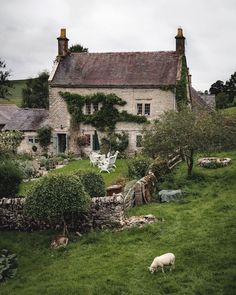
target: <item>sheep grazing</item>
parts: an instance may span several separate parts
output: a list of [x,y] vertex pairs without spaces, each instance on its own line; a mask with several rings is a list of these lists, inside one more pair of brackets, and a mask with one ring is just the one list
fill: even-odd
[[163,273],[164,273],[164,266],[166,266],[170,265],[170,272],[172,269],[173,266],[174,268],[175,260],[175,255],[172,253],[167,253],[160,256],[155,257],[150,267],[148,267],[149,271],[153,274],[159,266],[161,268]]

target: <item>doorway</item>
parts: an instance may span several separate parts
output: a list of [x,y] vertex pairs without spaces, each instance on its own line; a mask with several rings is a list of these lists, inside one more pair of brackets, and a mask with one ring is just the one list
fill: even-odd
[[58,153],[65,153],[67,144],[66,135],[67,134],[57,134],[58,138]]

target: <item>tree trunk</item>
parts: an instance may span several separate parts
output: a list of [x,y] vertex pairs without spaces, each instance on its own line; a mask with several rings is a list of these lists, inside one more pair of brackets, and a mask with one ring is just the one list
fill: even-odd
[[65,221],[64,216],[62,216],[63,226],[63,234],[61,235],[66,236],[68,236],[68,232],[67,225]]
[[187,162],[186,160],[187,163],[188,169],[188,176],[191,176],[192,175],[193,165],[193,157],[194,153],[193,149],[190,149],[190,153],[189,154],[186,158]]

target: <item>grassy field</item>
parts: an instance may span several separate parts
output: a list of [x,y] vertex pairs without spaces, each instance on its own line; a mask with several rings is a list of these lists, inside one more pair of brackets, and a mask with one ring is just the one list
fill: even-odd
[[[62,168],[53,170],[48,173],[53,174],[58,174],[60,173],[66,175],[75,172],[80,169],[81,170],[88,170],[88,169],[95,172],[99,172],[99,171],[98,167],[91,167],[89,163],[89,160],[80,160],[76,161],[73,161],[68,164]],[[127,174],[127,167],[126,160],[118,159],[116,163],[117,168],[113,171],[110,173],[102,172],[101,174],[105,182],[106,186],[108,186],[115,183],[118,178],[125,177]],[[34,181],[30,181],[32,182],[23,183],[21,184],[20,189],[18,195],[22,196],[26,195],[27,191],[28,188],[32,185],[33,185]]]
[[0,99],[0,104],[15,104],[20,107],[21,106],[22,98],[22,90],[26,85],[26,80],[14,80],[10,82],[14,83],[13,84],[13,88],[10,90],[11,94],[9,97],[9,99]]
[[236,113],[236,107],[232,107],[230,108],[224,109],[224,111],[226,114],[235,115]]
[[[137,215],[150,213],[165,220],[139,229],[125,230],[120,232],[114,231],[97,231],[84,235],[80,240],[69,243],[68,247],[64,250],[53,251],[48,248],[53,232],[20,233],[16,232],[1,232],[0,248],[6,247],[17,253],[19,258],[19,268],[16,277],[1,286],[1,295],[15,294],[20,295],[44,294],[115,295],[157,295],[161,294],[200,295],[225,295],[236,294],[236,246],[235,215],[236,201],[235,195],[236,189],[236,153],[227,153],[223,155],[232,157],[233,161],[230,166],[213,170],[195,167],[195,174],[192,180],[185,180],[186,168],[182,163],[173,175],[169,175],[161,188],[182,188],[187,193],[183,200],[177,203],[161,204],[155,203],[130,210],[128,215]],[[173,252],[176,256],[176,268],[170,273],[162,274],[160,270],[152,276],[147,269],[154,257],[166,252]]]

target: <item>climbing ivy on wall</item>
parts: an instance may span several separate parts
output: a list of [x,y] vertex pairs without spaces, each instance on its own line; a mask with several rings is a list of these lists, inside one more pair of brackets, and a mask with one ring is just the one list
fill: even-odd
[[[72,122],[71,122],[74,127],[79,126],[79,123],[90,124],[99,130],[103,131],[107,129],[111,131],[115,129],[116,122],[133,122],[141,124],[147,121],[146,117],[130,114],[125,111],[118,112],[120,111],[115,106],[125,106],[126,102],[114,94],[109,94],[107,95],[103,93],[95,93],[97,94],[83,96],[79,94],[74,94],[67,92],[58,92],[66,101],[68,110],[72,117]],[[83,114],[83,108],[86,103],[95,104],[101,104],[100,109],[92,114]]]
[[177,82],[176,89],[176,97],[177,109],[180,110],[185,106],[186,106],[188,102],[187,91],[187,68],[186,59],[184,55],[182,58],[182,60],[181,79]]

